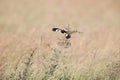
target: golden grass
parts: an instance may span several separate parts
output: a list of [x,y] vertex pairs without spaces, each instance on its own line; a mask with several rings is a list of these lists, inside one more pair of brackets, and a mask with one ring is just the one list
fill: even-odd
[[[3,79],[12,79],[10,80],[17,79],[22,79],[27,80],[25,79],[44,80],[120,80],[119,74],[120,75],[119,71],[120,71],[119,65],[120,57],[120,29],[120,13],[119,7],[120,0],[113,1],[115,0],[94,0],[90,1],[84,0],[70,0],[72,1],[67,0],[63,1],[64,0],[55,0],[51,1],[43,0],[24,0],[18,1],[14,0],[8,1],[10,0],[1,0],[0,3],[0,78]],[[72,45],[68,45],[64,40],[64,36],[61,34],[52,32],[51,30],[53,27],[57,27],[65,29],[69,23],[71,30],[78,30],[84,33],[78,34],[79,33],[72,34],[72,36],[68,43]],[[34,56],[30,57],[31,51],[35,49]],[[32,64],[27,65],[25,62],[27,59],[28,63],[30,58]],[[32,70],[29,72],[27,72],[29,67]],[[62,42],[59,45],[58,42]],[[64,47],[67,46],[68,48]]]

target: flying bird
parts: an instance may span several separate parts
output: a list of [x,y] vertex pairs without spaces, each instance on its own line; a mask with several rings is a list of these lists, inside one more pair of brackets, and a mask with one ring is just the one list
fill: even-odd
[[66,40],[67,39],[71,38],[71,36],[69,32],[65,30],[57,28],[52,28],[52,31],[59,32],[60,32],[65,35]]

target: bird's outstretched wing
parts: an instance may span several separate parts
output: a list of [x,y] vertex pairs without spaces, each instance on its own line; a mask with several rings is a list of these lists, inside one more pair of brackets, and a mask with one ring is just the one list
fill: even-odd
[[65,35],[66,39],[72,38],[71,37],[71,35],[65,30],[57,28],[52,28],[52,31],[56,31],[60,32]]

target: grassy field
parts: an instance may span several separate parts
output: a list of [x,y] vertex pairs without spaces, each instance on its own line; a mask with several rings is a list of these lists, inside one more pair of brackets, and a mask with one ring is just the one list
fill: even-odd
[[[0,0],[0,80],[120,80],[120,23],[120,0]],[[57,32],[52,32],[52,27],[56,27],[64,29],[68,28],[72,31],[78,30],[83,33],[76,33],[72,34],[72,36],[69,40],[65,40],[64,35]]]

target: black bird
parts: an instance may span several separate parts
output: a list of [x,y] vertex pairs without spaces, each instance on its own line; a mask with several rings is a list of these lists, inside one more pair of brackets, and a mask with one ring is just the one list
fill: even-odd
[[71,36],[68,32],[68,31],[62,29],[56,28],[52,28],[52,31],[56,31],[60,32],[65,35],[66,39],[72,38],[71,37]]

